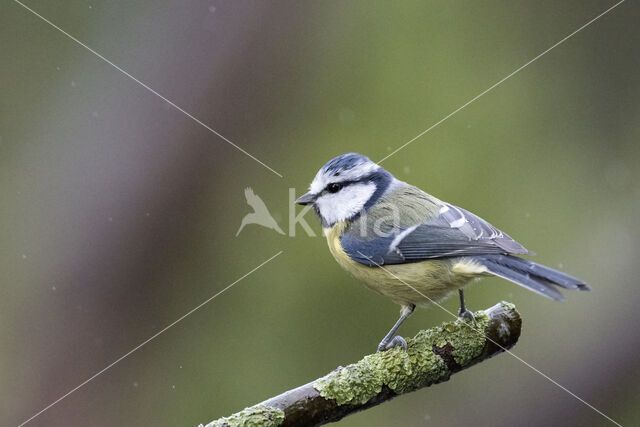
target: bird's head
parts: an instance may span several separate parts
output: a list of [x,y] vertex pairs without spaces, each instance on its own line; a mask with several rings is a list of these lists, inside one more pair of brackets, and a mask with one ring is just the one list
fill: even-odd
[[303,205],[312,205],[320,218],[324,227],[330,227],[337,222],[353,219],[374,204],[387,189],[394,179],[391,174],[365,156],[355,153],[347,153],[334,158],[325,164],[318,172],[310,185],[309,192],[297,199],[296,203]]

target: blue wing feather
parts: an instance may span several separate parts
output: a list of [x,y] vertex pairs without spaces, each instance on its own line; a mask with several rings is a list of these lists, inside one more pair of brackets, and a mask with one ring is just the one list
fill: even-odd
[[341,238],[341,245],[349,257],[355,261],[370,266],[388,264],[400,264],[440,258],[497,254],[524,254],[529,253],[525,248],[506,234],[479,217],[461,208],[443,202],[439,214],[421,224],[408,227],[397,227],[383,236],[361,236],[348,228]]

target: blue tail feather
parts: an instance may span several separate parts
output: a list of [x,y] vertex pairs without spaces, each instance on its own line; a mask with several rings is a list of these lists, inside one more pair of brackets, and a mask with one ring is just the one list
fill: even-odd
[[563,300],[563,296],[556,288],[556,286],[566,289],[579,290],[589,290],[588,286],[580,280],[574,277],[546,266],[532,262],[523,258],[507,255],[486,255],[473,258],[484,265],[490,273],[508,280],[554,300]]

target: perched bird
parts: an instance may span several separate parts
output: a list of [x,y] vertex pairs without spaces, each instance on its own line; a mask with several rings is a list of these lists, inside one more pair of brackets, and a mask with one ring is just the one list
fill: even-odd
[[311,183],[309,192],[297,199],[296,204],[312,205],[319,217],[332,254],[339,264],[368,287],[401,305],[401,317],[378,345],[378,351],[384,351],[394,346],[406,347],[406,341],[395,333],[402,323],[414,310],[416,306],[425,306],[442,300],[455,291],[459,291],[460,303],[459,316],[474,321],[472,313],[466,309],[462,288],[472,280],[484,276],[494,275],[508,280],[551,299],[560,300],[564,297],[556,288],[589,290],[582,281],[569,275],[516,256],[531,253],[509,236],[474,214],[438,199],[411,185],[397,179],[390,173],[363,155],[349,152],[332,159],[321,168]]
[[270,213],[262,199],[254,193],[250,187],[245,188],[245,197],[248,204],[255,211],[246,215],[242,219],[241,224],[236,234],[236,237],[247,224],[257,224],[274,230],[283,235],[284,233]]

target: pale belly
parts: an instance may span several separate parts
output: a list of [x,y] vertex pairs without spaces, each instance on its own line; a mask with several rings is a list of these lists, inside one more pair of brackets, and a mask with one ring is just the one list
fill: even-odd
[[339,264],[357,279],[361,281],[369,288],[389,298],[395,302],[402,305],[414,304],[422,306],[441,301],[445,298],[485,272],[484,267],[472,263],[464,258],[451,258],[404,264],[386,265],[379,267],[370,267],[354,261],[343,251],[339,241],[342,225],[337,225],[329,229],[325,229],[325,233],[331,253]]

